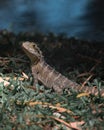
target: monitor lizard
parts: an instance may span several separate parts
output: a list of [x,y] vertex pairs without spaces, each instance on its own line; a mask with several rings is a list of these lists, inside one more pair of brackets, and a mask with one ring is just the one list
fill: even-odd
[[49,88],[51,88],[55,90],[56,92],[61,93],[63,90],[64,89],[68,88],[68,90],[73,90],[77,92],[82,92],[94,95],[98,95],[100,93],[101,96],[104,96],[104,89],[101,89],[99,93],[99,90],[97,88],[93,87],[86,86],[82,87],[77,83],[67,78],[60,73],[58,72],[53,68],[45,62],[44,57],[40,49],[37,45],[36,43],[27,41],[28,42],[23,42],[22,47],[24,51],[31,61],[32,75],[33,73],[34,81],[34,85],[35,85],[39,82],[40,82],[45,86]]

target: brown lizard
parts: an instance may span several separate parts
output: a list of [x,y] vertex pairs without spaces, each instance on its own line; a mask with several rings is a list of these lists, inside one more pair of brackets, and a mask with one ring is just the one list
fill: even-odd
[[[32,72],[34,79],[34,84],[35,86],[38,82],[39,81],[47,87],[49,88],[53,88],[55,91],[59,93],[63,91],[62,90],[67,88],[73,90],[77,92],[77,91],[79,92],[83,92],[95,95],[98,95],[99,93],[98,89],[94,87],[90,87],[86,86],[82,87],[78,84],[77,83],[70,80],[64,76],[60,73],[58,72],[45,62],[44,58],[41,51],[38,47],[36,43],[30,42],[27,41],[22,44],[22,47],[24,51],[30,59],[31,60],[32,68]],[[101,89],[100,94],[102,96],[104,96],[104,89]]]

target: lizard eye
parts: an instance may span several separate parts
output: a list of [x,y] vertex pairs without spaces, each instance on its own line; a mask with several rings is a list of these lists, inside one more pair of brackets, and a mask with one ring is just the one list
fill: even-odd
[[36,47],[34,44],[33,46],[34,50]]
[[40,52],[39,48],[35,45],[33,45],[33,47],[38,54],[40,54]]
[[37,45],[33,44],[33,46],[35,53],[37,57],[37,58],[41,58],[42,57],[42,53],[38,47]]

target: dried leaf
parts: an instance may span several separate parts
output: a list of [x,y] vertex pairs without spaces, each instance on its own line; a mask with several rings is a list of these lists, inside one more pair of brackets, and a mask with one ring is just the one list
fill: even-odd
[[0,77],[0,83],[2,83],[3,82],[5,87],[7,87],[10,83],[7,81],[2,79],[4,78]]
[[44,102],[46,103],[38,102],[39,101],[33,102],[32,101],[24,103],[30,106],[33,106],[39,104],[37,105],[42,105],[43,107],[47,107],[48,106],[50,108],[59,110],[57,111],[61,113],[64,112],[65,112],[73,114],[74,113],[70,110],[65,108],[59,107],[56,106],[58,105],[53,106],[52,104],[48,103]]
[[81,93],[77,95],[77,99],[78,98],[85,96],[89,96],[89,93]]
[[82,121],[79,121],[81,122],[72,122],[70,123],[71,127],[72,128],[78,130],[82,130],[81,125],[82,125],[86,122]]
[[28,75],[26,75],[23,71],[22,74],[25,79],[29,79]]
[[70,128],[72,128],[78,130],[82,130],[81,125],[82,125],[86,122],[82,121],[78,122],[72,122],[68,123],[61,119],[54,117],[50,116],[50,118],[54,119],[60,122],[66,126]]

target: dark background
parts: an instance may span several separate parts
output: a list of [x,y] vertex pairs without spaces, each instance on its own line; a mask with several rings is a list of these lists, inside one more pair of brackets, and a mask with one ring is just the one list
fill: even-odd
[[60,33],[64,33],[70,37],[77,37],[81,39],[93,40],[102,41],[104,40],[104,1],[102,0],[51,0],[2,0],[0,2],[0,29],[7,29],[10,31],[16,32],[17,33],[21,31],[36,32],[48,33],[51,32],[58,34]]

